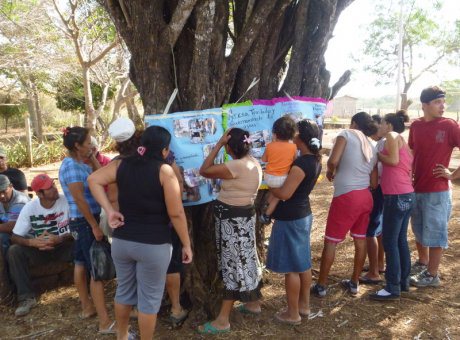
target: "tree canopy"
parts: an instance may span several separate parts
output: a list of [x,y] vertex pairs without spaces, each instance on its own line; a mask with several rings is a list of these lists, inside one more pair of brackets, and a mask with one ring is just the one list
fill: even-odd
[[[407,94],[411,86],[426,72],[436,72],[440,61],[443,60],[458,61],[460,46],[460,20],[456,21],[451,27],[446,28],[438,23],[443,19],[438,15],[443,3],[436,0],[429,1],[429,3],[410,0],[403,3],[402,69],[403,86],[401,107],[406,108],[410,104],[407,100]],[[379,75],[379,83],[389,83],[395,81],[398,68],[399,22],[400,8],[397,2],[378,2],[376,6],[376,18],[368,27],[369,34],[365,42],[364,54],[370,58],[364,60],[365,69]]]

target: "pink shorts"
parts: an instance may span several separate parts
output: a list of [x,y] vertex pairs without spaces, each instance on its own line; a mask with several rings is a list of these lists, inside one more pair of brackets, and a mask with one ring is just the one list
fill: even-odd
[[373,205],[373,201],[371,193],[368,189],[364,189],[360,190],[355,190],[333,198],[330,207],[328,215],[325,236],[326,240],[333,243],[338,243],[343,241],[349,230],[352,238],[362,239],[366,238],[366,234],[370,215]]

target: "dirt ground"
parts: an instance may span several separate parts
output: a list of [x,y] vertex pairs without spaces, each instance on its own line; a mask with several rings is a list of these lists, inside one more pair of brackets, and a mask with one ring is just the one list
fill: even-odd
[[[327,339],[331,338],[342,339],[374,338],[391,339],[460,339],[460,265],[458,260],[460,255],[460,186],[453,186],[453,212],[450,224],[450,246],[445,252],[441,267],[442,286],[435,288],[411,288],[410,293],[405,293],[399,301],[383,303],[369,300],[368,294],[380,288],[376,286],[361,286],[361,293],[356,297],[350,297],[340,286],[339,281],[350,276],[353,257],[353,243],[350,237],[339,246],[335,262],[330,274],[330,288],[328,296],[323,299],[311,297],[311,311],[320,314],[311,320],[303,320],[300,326],[292,326],[280,325],[274,321],[274,313],[285,306],[284,277],[266,271],[264,275],[266,283],[263,289],[262,313],[258,316],[243,316],[236,312],[232,316],[232,332],[215,338],[238,339],[260,338],[275,339]],[[78,314],[80,310],[77,292],[74,287],[64,287],[41,294],[38,305],[29,315],[22,318],[14,317],[14,308],[0,307],[0,339],[107,339],[116,337],[97,335],[97,319],[80,320]],[[314,279],[319,267],[326,217],[332,195],[332,185],[323,179],[312,192],[311,199],[314,221],[311,237]],[[204,338],[195,333],[196,326],[207,320],[189,318],[181,328],[171,330],[164,316],[160,314],[155,336],[160,339],[197,339]],[[53,176],[57,176],[58,163],[36,169],[26,169],[28,180],[38,173],[45,170]],[[106,288],[109,311],[113,316],[113,297],[115,289],[115,282],[109,282]],[[409,235],[413,258],[415,254],[414,239],[411,231]],[[137,330],[136,320],[131,321],[132,329]]]

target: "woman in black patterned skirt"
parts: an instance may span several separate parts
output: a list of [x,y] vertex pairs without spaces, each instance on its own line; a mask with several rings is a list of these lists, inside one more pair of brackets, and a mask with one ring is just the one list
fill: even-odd
[[[205,334],[216,334],[230,331],[229,317],[236,299],[245,303],[239,307],[241,312],[257,314],[261,312],[259,299],[261,298],[260,287],[262,275],[262,271],[257,255],[255,237],[255,223],[256,219],[254,202],[262,177],[262,170],[258,161],[249,154],[251,143],[249,132],[238,128],[232,128],[225,133],[208,156],[201,167],[200,174],[207,178],[222,179],[221,190],[214,206],[214,211],[218,257],[218,267],[222,274],[224,286],[223,300],[219,315],[214,321],[208,322],[198,328],[198,332]],[[214,161],[221,147],[225,147],[226,152],[233,158],[225,164],[214,164]]]

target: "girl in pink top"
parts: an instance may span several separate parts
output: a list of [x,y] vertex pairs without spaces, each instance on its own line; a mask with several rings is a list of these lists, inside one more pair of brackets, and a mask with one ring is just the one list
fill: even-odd
[[410,216],[414,203],[415,196],[412,184],[412,163],[413,159],[410,149],[401,134],[405,128],[405,122],[410,121],[406,111],[401,110],[396,113],[390,113],[385,116],[380,128],[386,139],[383,151],[377,154],[383,165],[381,180],[381,186],[384,197],[383,222],[383,243],[386,261],[386,270],[385,274],[386,282],[385,288],[369,296],[372,299],[384,301],[398,299],[402,291],[409,291],[410,267],[410,253],[407,240],[407,230]]

